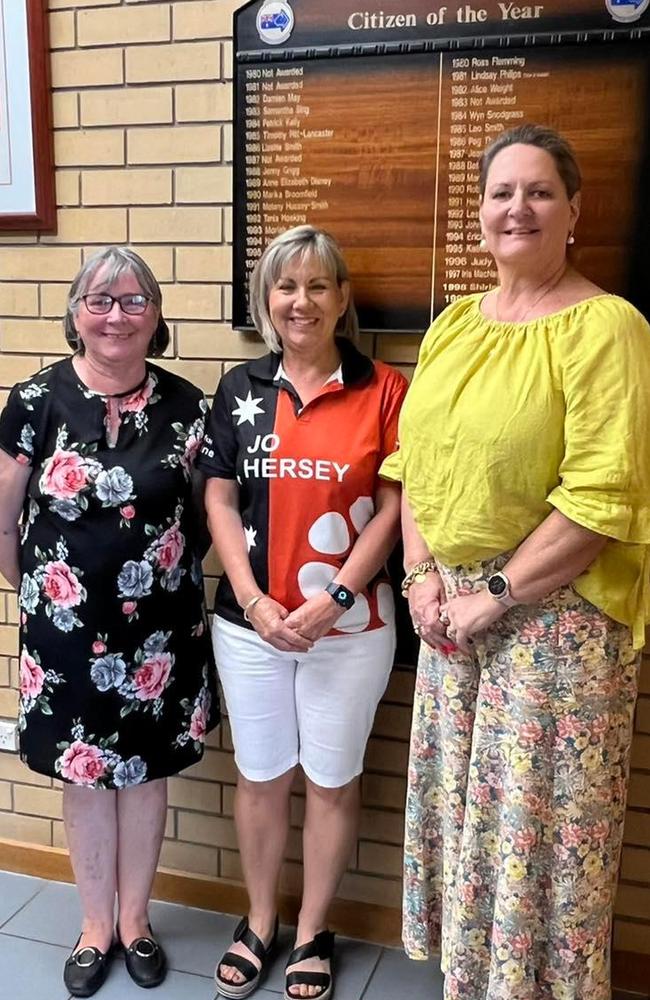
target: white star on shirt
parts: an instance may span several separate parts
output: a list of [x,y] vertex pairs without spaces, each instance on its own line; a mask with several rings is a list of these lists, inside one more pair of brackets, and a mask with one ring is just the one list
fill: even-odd
[[257,530],[251,526],[244,528],[244,531],[246,540],[247,548],[249,552],[256,544],[256,540]]
[[254,427],[256,415],[266,412],[257,405],[261,402],[263,397],[253,398],[249,389],[247,397],[244,401],[235,395],[235,399],[239,406],[233,409],[232,415],[238,417],[237,426],[238,426],[248,421]]

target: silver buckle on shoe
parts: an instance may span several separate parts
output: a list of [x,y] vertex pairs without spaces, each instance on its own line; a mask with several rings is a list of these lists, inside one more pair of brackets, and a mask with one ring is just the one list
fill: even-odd
[[[97,954],[95,949],[91,947],[85,947],[74,954],[73,959],[76,965],[81,968],[90,968],[97,960]],[[83,961],[81,957],[85,953],[89,953],[91,957],[91,961]]]
[[151,958],[154,956],[157,950],[157,944],[151,938],[139,938],[135,945],[134,953],[138,956],[146,959]]

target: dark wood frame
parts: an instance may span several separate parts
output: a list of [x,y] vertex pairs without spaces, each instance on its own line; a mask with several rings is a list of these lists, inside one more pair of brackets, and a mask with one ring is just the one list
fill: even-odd
[[26,4],[32,139],[34,165],[35,209],[34,213],[0,213],[0,232],[13,231],[56,231],[56,207],[52,123],[52,102],[51,97],[49,36],[47,12],[47,0],[23,0]]

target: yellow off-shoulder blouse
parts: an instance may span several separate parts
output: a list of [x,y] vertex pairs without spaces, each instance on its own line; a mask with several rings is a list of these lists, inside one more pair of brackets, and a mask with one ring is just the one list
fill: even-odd
[[415,373],[401,413],[399,429],[400,449],[384,461],[379,474],[402,483],[417,525],[432,554],[449,566],[487,559],[517,546],[555,507],[572,520],[611,539],[596,560],[572,583],[579,593],[611,617],[632,627],[635,647],[643,645],[645,624],[650,616],[650,326],[635,308],[617,296],[602,294],[555,313],[524,323],[499,322],[482,316],[479,293],[455,302],[435,320],[423,340]]

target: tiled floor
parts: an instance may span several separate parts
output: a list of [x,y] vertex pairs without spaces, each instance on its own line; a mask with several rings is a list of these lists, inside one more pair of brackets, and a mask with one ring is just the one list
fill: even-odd
[[[0,872],[0,996],[9,1000],[69,1000],[62,979],[63,964],[78,936],[80,915],[74,886]],[[216,958],[228,947],[237,918],[173,904],[154,902],[151,908],[152,923],[167,952],[170,968],[166,982],[149,996],[154,1000],[211,1000],[214,994],[212,977]],[[339,939],[337,947],[335,1000],[439,1000],[443,988],[438,964],[410,962],[400,951],[349,939]],[[103,1000],[143,1000],[145,995],[128,977],[122,960],[116,960],[98,996]],[[278,1000],[283,991],[283,968],[292,943],[291,928],[283,928],[279,953],[262,988],[254,996],[260,1000]]]

